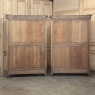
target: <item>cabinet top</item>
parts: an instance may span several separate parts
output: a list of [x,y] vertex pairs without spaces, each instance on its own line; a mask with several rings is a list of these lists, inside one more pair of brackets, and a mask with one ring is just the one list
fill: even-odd
[[16,19],[21,20],[19,19],[26,20],[46,20],[48,16],[44,15],[6,15],[6,19]]
[[55,15],[51,16],[52,21],[53,20],[57,20],[68,19],[91,19],[91,16],[93,15]]

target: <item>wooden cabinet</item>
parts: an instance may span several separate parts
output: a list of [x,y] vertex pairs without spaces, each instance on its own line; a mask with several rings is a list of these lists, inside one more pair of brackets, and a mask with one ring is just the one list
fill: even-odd
[[46,22],[47,16],[17,16],[13,15],[15,16],[7,16],[7,37],[8,41],[7,44],[8,48],[7,46],[8,64],[8,66],[7,75],[20,74],[46,74],[47,72],[47,37],[46,26]]
[[80,15],[82,16],[54,16],[50,17],[52,18],[52,25],[51,42],[51,74],[56,73],[89,73],[89,40],[90,26],[90,22],[91,16],[89,15],[84,16]]

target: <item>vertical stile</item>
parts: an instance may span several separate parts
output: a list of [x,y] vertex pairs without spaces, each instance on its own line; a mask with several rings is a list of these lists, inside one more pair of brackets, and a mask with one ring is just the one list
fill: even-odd
[[53,21],[51,19],[51,76],[53,73],[53,57],[52,59],[53,52],[52,47],[53,49],[52,43],[53,45],[52,41],[53,43]]

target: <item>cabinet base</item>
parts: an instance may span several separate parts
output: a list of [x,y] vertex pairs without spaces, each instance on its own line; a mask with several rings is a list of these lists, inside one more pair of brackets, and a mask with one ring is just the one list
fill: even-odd
[[6,75],[7,79],[10,75],[16,75],[29,74],[42,74],[47,75],[46,72],[46,70],[10,70],[8,71],[7,71]]
[[86,69],[83,70],[79,69],[81,70],[68,69],[53,69],[52,72],[52,74],[65,74],[63,73],[70,74],[89,74],[89,70],[84,70]]

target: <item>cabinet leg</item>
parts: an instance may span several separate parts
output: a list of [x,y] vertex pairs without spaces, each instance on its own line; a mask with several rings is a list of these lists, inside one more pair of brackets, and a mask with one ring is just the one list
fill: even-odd
[[51,70],[51,76],[53,76],[53,72]]
[[8,71],[6,74],[6,78],[9,78],[10,77],[8,73]]
[[53,76],[53,69],[51,67],[51,76]]
[[90,70],[88,76],[91,77],[91,72]]
[[45,76],[47,76],[47,70],[44,75]]

